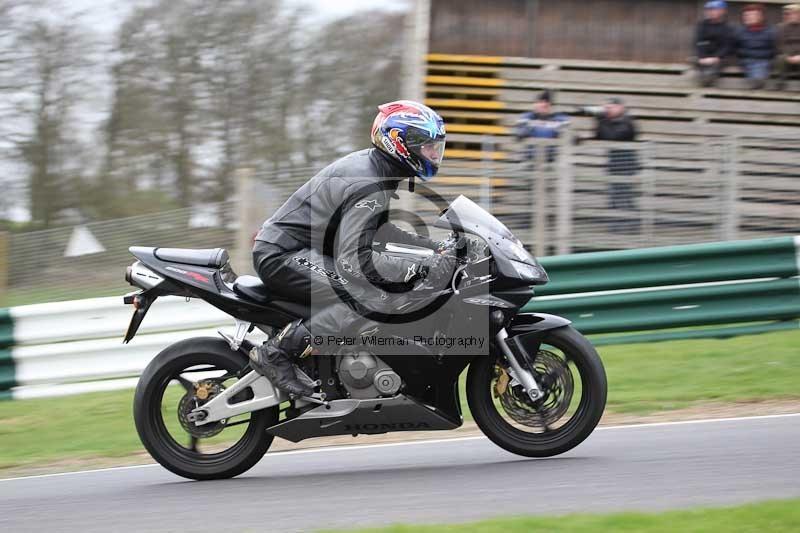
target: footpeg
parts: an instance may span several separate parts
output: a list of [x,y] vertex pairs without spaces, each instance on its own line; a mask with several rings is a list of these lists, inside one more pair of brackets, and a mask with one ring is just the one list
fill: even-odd
[[301,368],[294,364],[294,369],[298,380],[312,388],[316,387],[321,386],[321,380],[312,380]]
[[327,394],[323,392],[315,393],[310,396],[306,396],[296,397],[296,399],[306,401],[317,404],[326,406],[330,403],[325,399]]

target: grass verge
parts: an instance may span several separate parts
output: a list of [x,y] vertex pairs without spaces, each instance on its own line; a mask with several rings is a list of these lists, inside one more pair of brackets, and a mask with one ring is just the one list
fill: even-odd
[[[800,399],[800,330],[720,340],[698,340],[602,347],[600,353],[606,366],[609,382],[608,411],[615,413],[646,414],[679,409],[709,402],[715,403],[788,399]],[[143,451],[132,422],[132,390],[58,398],[0,402],[0,476],[3,469],[66,460],[77,461],[88,458],[110,458],[126,456]],[[462,394],[467,419],[466,402]]]
[[796,532],[800,527],[800,499],[765,502],[728,508],[698,509],[660,513],[625,513],[602,515],[569,515],[558,517],[543,517],[535,516],[497,519],[465,524],[415,526],[397,525],[385,528],[348,530],[353,533],[459,533],[463,532],[480,533],[583,532],[592,533],[599,531],[654,533],[680,531],[685,533],[734,531],[743,533],[768,531],[772,533],[783,532]]

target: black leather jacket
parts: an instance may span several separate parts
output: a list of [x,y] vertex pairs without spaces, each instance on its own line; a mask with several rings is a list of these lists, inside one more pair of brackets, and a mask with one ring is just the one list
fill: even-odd
[[387,282],[392,283],[412,281],[422,275],[421,268],[426,262],[388,256],[373,250],[375,241],[409,244],[435,249],[435,245],[431,239],[404,231],[388,221],[390,203],[400,182],[412,175],[374,147],[352,153],[327,166],[302,186],[265,222],[255,240],[273,243],[287,250],[311,248],[333,258],[340,275],[350,278],[364,277],[375,283]]
[[[598,117],[596,136],[598,140],[635,142],[637,133],[633,119],[627,113],[615,118]],[[627,148],[611,148],[608,152],[608,170],[611,175],[620,175],[629,176],[637,174],[640,170],[638,151]]]

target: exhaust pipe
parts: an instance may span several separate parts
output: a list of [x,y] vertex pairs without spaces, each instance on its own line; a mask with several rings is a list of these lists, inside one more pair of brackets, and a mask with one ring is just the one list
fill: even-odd
[[132,285],[142,289],[149,289],[158,285],[164,281],[164,278],[155,273],[145,266],[138,260],[126,269],[125,280]]

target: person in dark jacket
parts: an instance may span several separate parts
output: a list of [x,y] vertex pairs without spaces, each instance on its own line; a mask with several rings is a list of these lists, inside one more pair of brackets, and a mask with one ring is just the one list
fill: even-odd
[[[554,113],[552,109],[552,93],[548,90],[544,90],[537,98],[533,105],[533,110],[523,114],[517,122],[514,129],[517,140],[522,141],[529,138],[536,138],[553,139],[558,138],[561,129],[569,123],[569,117],[563,113]],[[555,146],[547,146],[546,160],[549,164],[555,160],[557,151]],[[536,160],[535,147],[531,146],[525,153],[527,159]]]
[[750,82],[750,87],[754,89],[762,88],[769,76],[771,63],[775,56],[775,34],[774,29],[768,26],[765,21],[763,5],[758,4],[749,4],[742,9],[742,18],[743,26],[738,29],[736,39],[737,53],[740,64],[744,70],[747,78]]
[[[613,232],[618,231],[636,232],[640,223],[631,216],[631,212],[637,209],[635,201],[636,192],[632,177],[639,173],[640,169],[637,149],[629,148],[609,148],[608,153],[608,160],[607,167],[609,175],[617,178],[610,181],[608,185],[608,206],[610,210],[618,211],[622,210],[626,211],[625,217],[614,221],[609,229]],[[632,118],[627,112],[624,102],[619,97],[610,99],[604,106],[592,106],[579,108],[577,114],[594,116],[596,120],[595,140],[630,142],[635,141],[637,136],[637,128]],[[623,176],[627,179],[618,179]]]
[[[435,285],[449,280],[455,265],[454,256],[440,253],[444,246],[425,237],[406,232],[388,222],[390,203],[401,180],[419,178],[426,181],[436,175],[443,156],[445,131],[442,118],[428,107],[412,101],[397,101],[380,106],[372,130],[373,148],[352,153],[329,165],[296,191],[263,225],[256,238],[253,254],[255,270],[270,292],[278,298],[300,303],[308,307],[307,320],[291,322],[284,330],[249,353],[254,369],[265,375],[280,389],[296,397],[310,397],[314,390],[296,375],[294,362],[322,348],[317,339],[347,335],[350,328],[371,312],[390,313],[392,300],[402,288],[409,288],[422,279]],[[375,240],[420,246],[433,251],[417,260],[389,256],[373,249]]]
[[732,53],[733,45],[733,30],[726,21],[727,3],[723,0],[713,0],[705,3],[704,19],[698,23],[695,34],[696,66],[698,70],[700,82],[704,86],[712,86],[719,77],[724,59]]
[[778,77],[781,88],[785,87],[785,81],[791,74],[800,75],[800,4],[785,5],[783,11],[783,21],[779,26],[777,32],[777,51],[778,57],[776,63]]
[[[625,104],[620,98],[615,97],[610,99],[605,105],[599,108],[587,108],[597,119],[595,134],[597,140],[632,142],[636,140],[637,132],[635,124],[632,118],[628,113]],[[609,150],[608,157],[608,169],[610,175],[623,176],[629,176],[637,174],[639,170],[637,151],[629,148],[619,149],[614,148]]]

